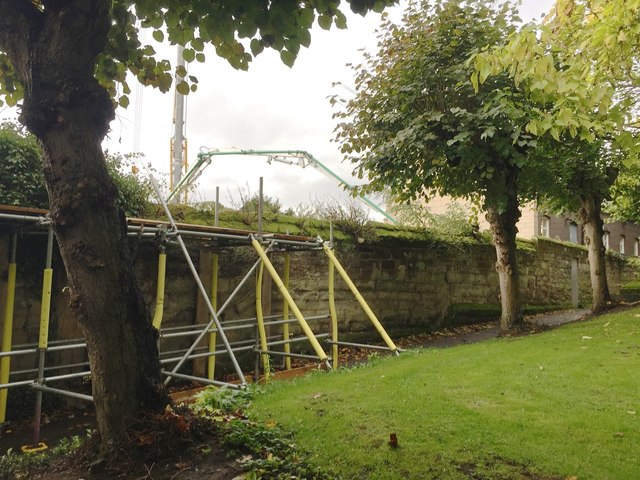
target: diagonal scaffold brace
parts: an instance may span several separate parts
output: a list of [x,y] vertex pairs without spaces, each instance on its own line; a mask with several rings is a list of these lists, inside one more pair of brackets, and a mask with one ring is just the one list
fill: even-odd
[[[213,307],[208,294],[200,278],[174,220],[165,201],[162,197],[159,186],[151,173],[149,173],[150,181],[158,199],[160,201],[164,211],[169,221],[171,232],[175,234],[175,238],[181,249],[186,260],[193,277],[197,284],[199,292],[209,312],[210,320],[180,361],[176,364],[171,372],[164,372],[167,376],[164,384],[167,385],[173,376],[178,376],[177,372],[193,352],[198,344],[208,332],[214,323],[218,334],[232,362],[235,371],[240,381],[241,386],[247,386],[246,380],[220,322],[218,315]],[[220,383],[216,382],[211,381],[211,383]]]
[[307,337],[316,354],[318,359],[325,364],[328,370],[332,370],[332,366],[327,355],[309,326],[278,273],[268,257],[266,252],[256,237],[252,235],[251,240],[253,246],[277,287],[281,295],[288,305],[301,328]]

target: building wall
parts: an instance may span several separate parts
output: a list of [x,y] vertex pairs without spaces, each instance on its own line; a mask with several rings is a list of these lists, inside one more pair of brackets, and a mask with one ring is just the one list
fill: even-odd
[[639,252],[636,246],[636,242],[640,242],[640,226],[636,224],[628,222],[605,222],[604,230],[609,233],[609,248],[614,251],[620,253],[620,243],[622,239],[624,242],[624,255],[637,256]]

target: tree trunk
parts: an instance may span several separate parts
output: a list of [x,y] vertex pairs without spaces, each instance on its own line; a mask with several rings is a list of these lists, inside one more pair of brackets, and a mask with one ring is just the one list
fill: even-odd
[[0,46],[7,52],[26,92],[20,120],[41,140],[44,151],[44,170],[50,201],[51,217],[70,286],[70,305],[85,334],[92,373],[92,386],[98,426],[104,453],[109,442],[120,440],[129,420],[141,411],[158,411],[169,401],[162,385],[155,332],[135,279],[127,239],[124,215],[116,203],[117,191],[107,172],[101,142],[114,115],[114,108],[108,93],[95,81],[94,74],[97,54],[104,49],[110,24],[110,0],[70,0],[63,2],[47,2],[43,12],[33,9],[25,13],[7,6],[14,19],[14,38],[0,37]]
[[592,291],[592,311],[596,313],[604,310],[611,301],[606,274],[606,259],[605,255],[606,249],[603,242],[604,229],[601,214],[601,202],[593,196],[580,196],[581,209],[580,210],[580,216],[584,229],[584,240],[588,250],[588,258],[590,270],[590,275]]
[[507,204],[500,209],[495,205],[486,205],[486,218],[490,225],[492,236],[492,242],[496,251],[496,269],[498,273],[499,280],[501,308],[500,329],[502,334],[522,328],[523,320],[518,272],[516,258],[516,239],[517,229],[516,224],[521,214],[519,208],[517,194],[515,189],[517,176],[515,172],[508,180]]

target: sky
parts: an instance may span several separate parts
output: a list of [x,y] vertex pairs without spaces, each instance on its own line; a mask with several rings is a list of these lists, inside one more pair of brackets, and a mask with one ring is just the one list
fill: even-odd
[[[280,62],[278,52],[266,51],[253,60],[248,72],[236,71],[210,49],[204,51],[208,58],[204,64],[189,64],[189,74],[199,78],[198,92],[187,97],[186,120],[189,165],[194,163],[201,148],[219,149],[306,150],[340,177],[354,184],[359,182],[351,176],[353,165],[342,162],[338,145],[332,141],[335,123],[328,97],[336,93],[347,100],[352,94],[353,72],[347,63],[357,64],[362,57],[362,48],[375,52],[376,38],[375,31],[380,22],[380,15],[371,13],[364,17],[348,14],[348,29],[326,31],[314,26],[310,48],[301,50],[292,69]],[[268,164],[265,157],[232,156],[215,158],[199,179],[196,191],[190,195],[190,201],[215,200],[215,188],[220,187],[220,202],[231,207],[239,202],[239,191],[258,193],[259,177],[263,177],[265,195],[279,199],[285,208],[331,199],[346,199],[346,194],[336,181],[309,167],[305,168],[277,163]],[[109,151],[122,153],[141,152],[147,162],[168,179],[170,164],[170,140],[173,134],[173,93],[162,94],[152,89],[131,87],[134,91],[129,109],[118,109],[104,146]],[[551,8],[555,0],[524,0],[520,10],[523,20],[536,19]],[[388,10],[392,19],[400,18],[405,0]],[[157,48],[172,62],[176,58],[175,47]],[[0,118],[14,116],[15,112],[2,110]],[[331,86],[337,81],[346,86]],[[371,218],[379,219],[379,215],[371,213]]]

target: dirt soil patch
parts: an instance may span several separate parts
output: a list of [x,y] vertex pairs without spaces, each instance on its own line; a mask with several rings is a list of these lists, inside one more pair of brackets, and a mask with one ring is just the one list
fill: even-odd
[[[242,474],[242,467],[237,458],[228,458],[220,445],[224,430],[220,428],[221,424],[204,417],[193,414],[189,408],[183,406],[168,407],[161,415],[147,415],[134,421],[127,430],[126,437],[121,444],[115,445],[105,454],[99,453],[99,438],[95,434],[84,442],[80,448],[71,455],[55,459],[42,469],[29,471],[24,478],[43,480],[73,479],[102,480],[112,479],[133,480],[151,479],[158,480],[193,480],[210,479],[215,480],[232,479]],[[4,475],[0,471],[0,478],[15,478]]]

